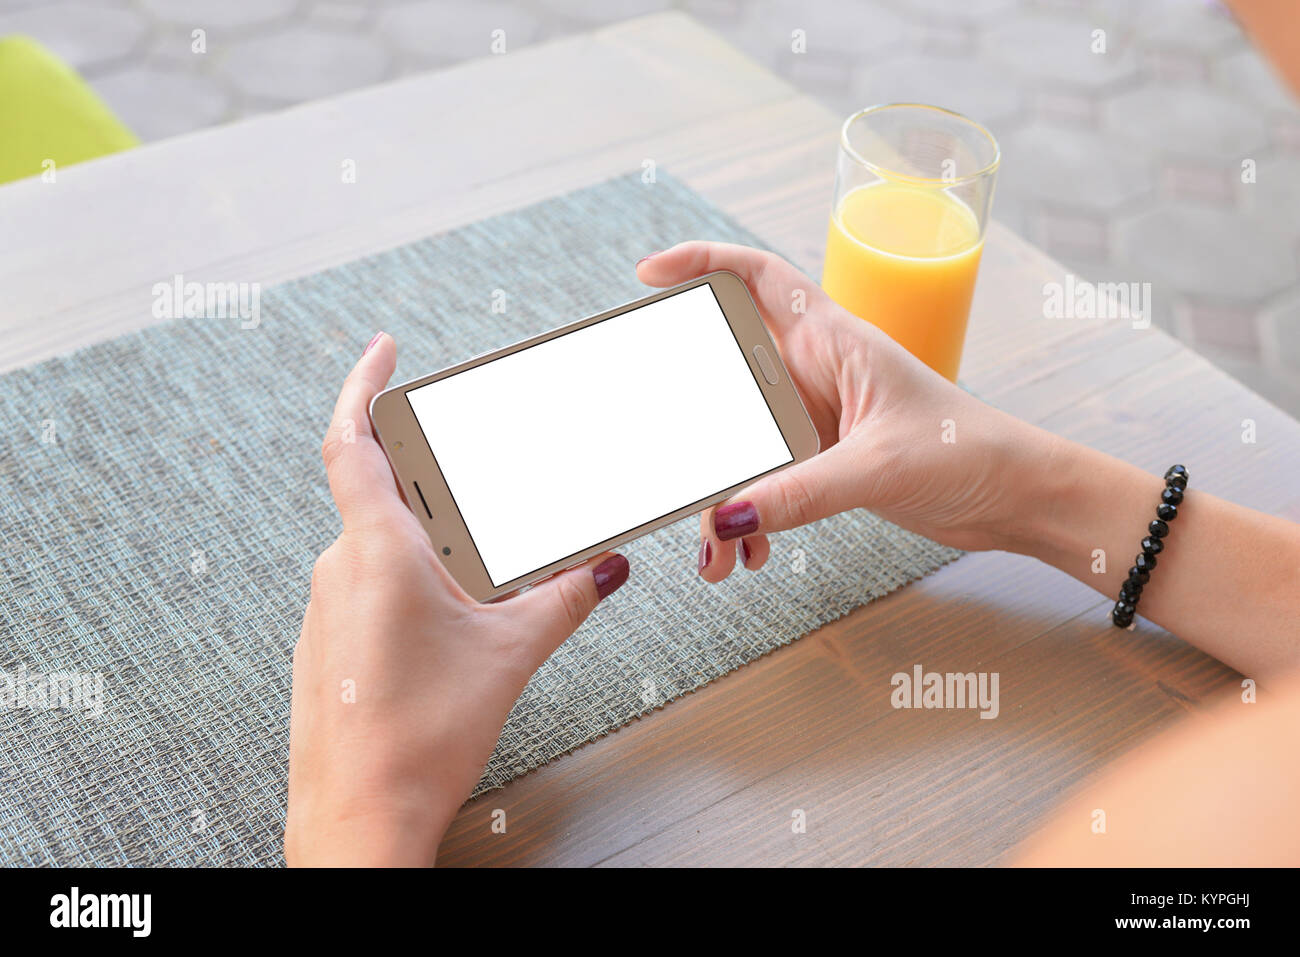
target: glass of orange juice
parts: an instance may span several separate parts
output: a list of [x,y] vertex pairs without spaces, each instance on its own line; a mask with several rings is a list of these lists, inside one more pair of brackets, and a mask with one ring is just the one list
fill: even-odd
[[920,103],[873,106],[849,117],[842,129],[838,153],[836,182],[822,280],[823,289],[840,305],[881,329],[940,374],[956,382],[1000,156],[996,140],[984,127],[957,113]]

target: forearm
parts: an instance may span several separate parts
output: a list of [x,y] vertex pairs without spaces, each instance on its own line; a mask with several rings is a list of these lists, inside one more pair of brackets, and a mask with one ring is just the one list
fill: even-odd
[[[1221,500],[1196,487],[1196,462],[1188,462],[1192,480],[1138,606],[1138,617],[1150,620],[1252,678],[1270,678],[1300,666],[1300,532],[1289,522]],[[1137,554],[1164,487],[1163,478],[1096,451],[1038,431],[1038,439],[1029,445],[1029,463],[1018,482],[1022,520],[1012,549],[1055,565],[1114,601]],[[1097,557],[1104,552],[1104,572]]]

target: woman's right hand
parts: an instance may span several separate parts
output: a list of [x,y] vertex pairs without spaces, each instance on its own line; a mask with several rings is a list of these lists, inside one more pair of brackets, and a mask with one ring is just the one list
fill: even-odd
[[668,287],[719,269],[736,273],[746,284],[776,344],[820,436],[822,450],[816,457],[760,480],[702,516],[700,572],[708,581],[720,581],[730,573],[738,559],[753,571],[770,555],[766,534],[793,528],[854,508],[866,508],[903,527],[948,545],[965,549],[1014,548],[1021,518],[1013,488],[1017,475],[1048,464],[1060,439],[984,404],[924,365],[881,331],[838,306],[810,278],[776,255],[743,246],[688,241],[639,261],[638,277],[651,286]]

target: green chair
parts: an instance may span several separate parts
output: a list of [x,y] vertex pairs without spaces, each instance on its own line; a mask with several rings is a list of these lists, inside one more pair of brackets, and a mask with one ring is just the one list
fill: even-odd
[[22,36],[0,37],[0,184],[44,173],[47,159],[53,161],[57,169],[82,161],[137,146],[139,142],[74,70],[32,39]]

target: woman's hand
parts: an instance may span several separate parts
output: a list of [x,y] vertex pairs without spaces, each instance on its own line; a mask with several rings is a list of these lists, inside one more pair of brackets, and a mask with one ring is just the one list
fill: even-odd
[[294,653],[286,859],[292,865],[431,864],[447,824],[478,781],[511,708],[533,674],[602,599],[628,579],[628,563],[622,556],[606,554],[560,574],[505,602],[481,605],[466,595],[448,573],[398,491],[386,458],[370,431],[369,400],[387,384],[395,366],[395,342],[382,332],[373,340],[343,386],[322,450],[331,488],[343,522],[342,534],[317,560],[300,638]]
[[925,366],[878,329],[835,304],[811,279],[777,256],[743,246],[689,241],[644,259],[637,265],[638,278],[652,286],[671,286],[715,270],[733,271],[746,283],[820,435],[822,451],[812,459],[761,480],[702,516],[701,575],[716,582],[730,574],[738,557],[751,570],[759,568],[769,556],[767,533],[790,529],[852,508],[868,508],[900,526],[962,549],[1014,548],[1021,524],[1014,496],[1007,493],[1021,465],[1049,460],[1059,439],[982,403]]
[[[1124,583],[1164,487],[1163,478],[1088,447],[1072,443],[984,404],[935,373],[870,324],[839,308],[810,279],[776,256],[739,246],[690,241],[640,261],[637,275],[652,286],[670,286],[714,270],[729,269],[745,281],[821,436],[822,452],[810,460],[762,479],[702,516],[700,573],[707,581],[720,581],[733,570],[738,555],[747,568],[758,569],[770,554],[766,533],[789,529],[853,508],[866,508],[909,530],[964,550],[1001,549],[1029,555],[1059,568],[1113,601]],[[1150,587],[1143,591],[1138,612],[1251,677],[1270,679],[1300,667],[1300,537],[1294,524],[1228,503],[1198,489],[1188,491]]]

